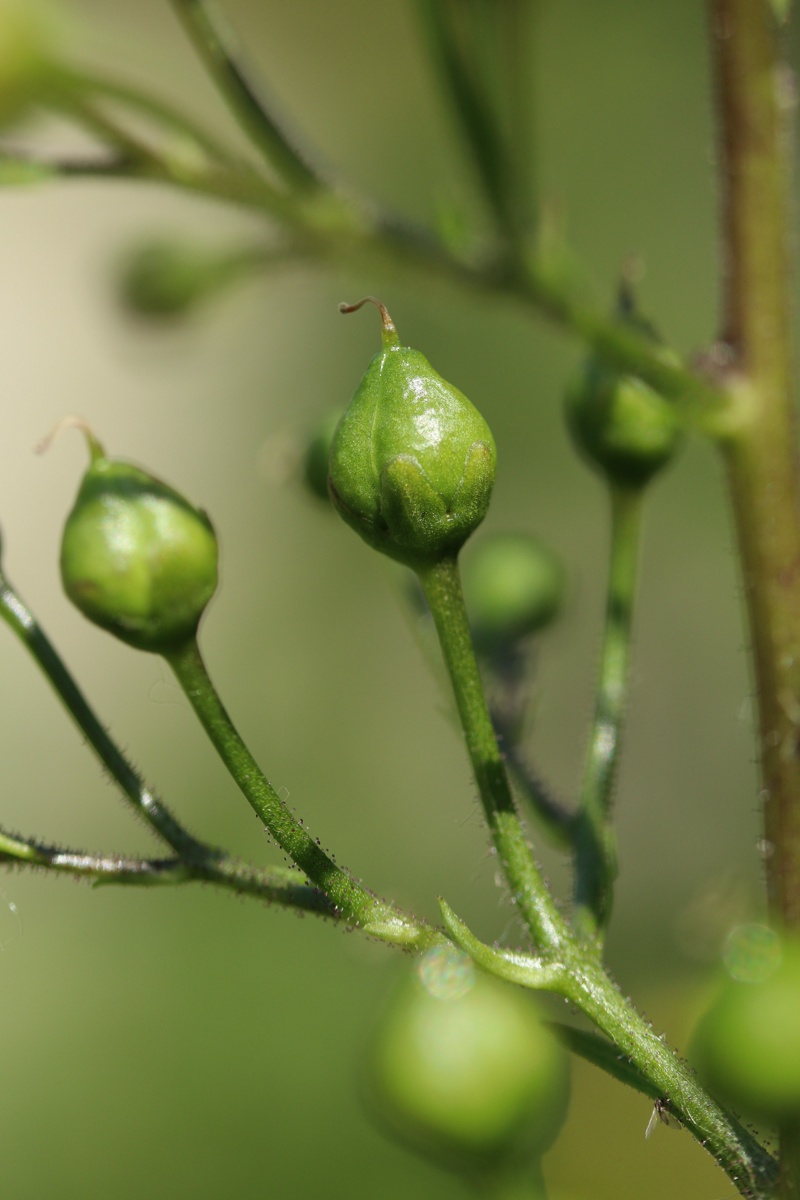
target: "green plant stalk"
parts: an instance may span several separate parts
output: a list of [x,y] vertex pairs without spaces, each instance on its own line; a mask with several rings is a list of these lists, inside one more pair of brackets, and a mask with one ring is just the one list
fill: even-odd
[[502,742],[503,754],[510,773],[514,779],[518,789],[529,803],[543,832],[553,844],[562,849],[571,851],[574,847],[575,814],[564,806],[560,800],[540,776],[534,766],[529,762],[522,749],[504,729],[502,721],[493,713],[493,723]]
[[486,89],[466,59],[463,47],[459,43],[458,20],[469,25],[474,18],[460,6],[448,12],[449,6],[441,0],[417,0],[417,7],[428,48],[435,70],[451,100],[453,109],[499,232],[513,245],[520,243],[522,210],[516,192],[515,167],[509,159],[503,131],[498,122],[496,109],[490,102]]
[[156,833],[182,858],[202,856],[209,850],[184,829],[167,807],[152,791],[118,748],[98,719],[52,644],[31,612],[0,572],[0,617],[13,631],[35,660],[69,713],[110,775],[117,783],[137,813],[142,816]]
[[611,547],[604,636],[594,714],[582,786],[580,805],[573,828],[575,851],[575,892],[574,925],[600,945],[610,914],[617,868],[616,841],[611,821],[613,790],[620,753],[628,691],[632,626],[638,567],[643,493],[641,488],[627,488],[611,484],[610,490],[611,512]]
[[602,1070],[617,1080],[647,1096],[653,1101],[661,1095],[655,1085],[632,1064],[626,1055],[606,1038],[571,1025],[548,1020],[547,1026],[567,1050]]
[[340,919],[383,941],[413,949],[425,949],[441,940],[441,936],[422,922],[413,920],[389,904],[380,900],[333,861],[309,834],[301,822],[291,814],[260,768],[235,728],[210,679],[196,641],[192,639],[163,653],[215,749],[255,813],[277,843],[315,886],[320,889]]
[[[758,708],[758,733],[768,900],[773,922],[800,931],[800,482],[798,476],[791,307],[792,283],[790,224],[789,100],[778,49],[774,15],[768,0],[713,0],[710,10],[719,125],[723,250],[723,340],[730,349],[730,388],[746,395],[746,419],[723,446],[734,512],[751,641]],[[781,1181],[777,1194],[784,1200],[800,1198],[800,1131],[796,1126],[781,1130]]]
[[[512,951],[495,949],[482,944],[441,899],[442,918],[451,939],[485,971],[509,982],[562,996],[578,1009],[610,1040],[606,1047],[585,1040],[582,1049],[594,1062],[619,1078],[618,1060],[626,1061],[645,1082],[648,1096],[661,1098],[702,1146],[710,1153],[745,1197],[768,1200],[777,1177],[777,1164],[751,1133],[711,1098],[694,1074],[662,1037],[658,1036],[611,980],[601,962],[587,952],[587,944],[570,931],[559,948],[558,961],[530,957]],[[623,1080],[637,1087],[634,1074]]]
[[206,881],[246,895],[332,917],[336,916],[326,899],[313,889],[298,883],[296,875],[285,868],[255,868],[197,839],[183,827],[160,798],[147,785],[107,733],[39,623],[4,576],[0,572],[0,616],[28,650],[104,766],[138,814],[144,818],[156,834],[178,854],[177,861],[160,860],[154,868],[152,860],[137,861],[87,855],[79,851],[62,851],[0,832],[0,853],[8,861],[112,881],[115,862],[124,877],[113,882],[138,882],[137,872],[148,882]]
[[172,105],[137,88],[108,77],[97,75],[85,69],[75,70],[61,66],[53,79],[54,102],[59,103],[58,97],[68,107],[72,99],[77,98],[82,102],[106,101],[134,112],[150,120],[172,135],[191,142],[210,159],[233,168],[243,168],[245,164],[232,155],[227,147],[194,120]]
[[777,1174],[777,1164],[749,1131],[716,1103],[699,1083],[694,1073],[676,1054],[670,1045],[656,1033],[610,980],[599,963],[588,962],[577,950],[567,962],[565,994],[614,1044],[646,1077],[687,1129],[712,1156],[743,1196],[764,1200],[772,1197]]
[[544,953],[556,954],[567,935],[567,928],[533,859],[524,828],[515,807],[508,778],[486,702],[465,609],[457,560],[456,556],[447,556],[433,565],[416,569],[434,620],[452,685],[469,755],[490,833],[513,900],[525,921],[537,946]]
[[241,50],[221,11],[207,0],[172,0],[173,6],[207,69],[236,119],[268,162],[291,187],[304,191],[324,190],[328,186],[293,144],[270,111],[265,99],[243,63]]
[[336,915],[324,896],[317,889],[299,882],[297,870],[282,867],[258,868],[211,850],[200,860],[189,861],[178,858],[156,859],[88,854],[82,851],[60,849],[31,840],[24,840],[0,830],[0,862],[8,866],[29,867],[89,880],[95,885],[161,886],[204,881],[264,901],[334,919]]
[[800,929],[800,520],[791,333],[791,303],[786,100],[781,104],[781,82],[772,11],[766,0],[716,0],[712,7],[721,129],[725,292],[722,336],[731,349],[733,384],[746,392],[748,419],[723,446],[737,527],[754,662],[758,709],[766,841],[771,850],[766,866],[772,916],[793,929]]
[[[352,271],[390,270],[414,278],[425,278],[514,301],[579,337],[586,345],[611,364],[638,377],[675,403],[690,425],[719,435],[738,419],[741,403],[716,383],[675,362],[675,357],[612,318],[585,297],[584,289],[535,256],[527,260],[523,274],[491,259],[472,262],[456,257],[430,231],[380,211],[373,204],[348,202],[341,196],[314,197],[311,202],[278,192],[268,181],[242,165],[233,170],[216,164],[197,164],[165,153],[157,154],[109,118],[84,105],[62,103],[61,108],[120,153],[109,173],[120,177],[166,184],[270,217],[291,233],[300,259],[314,255],[321,263]],[[74,179],[95,176],[100,168],[94,163],[60,163],[57,159],[51,168]]]

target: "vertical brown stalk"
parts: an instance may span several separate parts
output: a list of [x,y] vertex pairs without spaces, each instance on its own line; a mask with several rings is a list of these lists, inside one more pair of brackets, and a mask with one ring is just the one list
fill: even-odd
[[[756,685],[768,897],[773,921],[795,932],[800,928],[800,534],[792,346],[791,342],[788,124],[791,84],[778,52],[774,15],[769,0],[711,0],[712,37],[718,101],[723,267],[723,339],[729,354],[729,382],[737,418],[724,448],[736,523]],[[776,1193],[783,1200],[800,1200],[800,1128],[795,1124],[780,1128],[780,1179]]]
[[800,534],[792,351],[791,347],[788,129],[788,76],[777,51],[775,24],[769,0],[713,0],[710,5],[718,103],[723,271],[723,323],[721,337],[729,352],[730,385],[735,394],[736,424],[724,447],[737,530],[757,692],[766,860],[770,904],[773,916],[791,927],[800,927]]

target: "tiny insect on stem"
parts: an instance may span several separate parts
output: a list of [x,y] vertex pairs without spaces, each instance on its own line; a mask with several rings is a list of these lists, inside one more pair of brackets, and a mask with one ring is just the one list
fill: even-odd
[[654,1102],[652,1113],[648,1122],[645,1133],[645,1139],[650,1139],[655,1129],[659,1123],[669,1126],[676,1127],[678,1122],[669,1112],[667,1108],[668,1102],[661,1098],[656,1098]]

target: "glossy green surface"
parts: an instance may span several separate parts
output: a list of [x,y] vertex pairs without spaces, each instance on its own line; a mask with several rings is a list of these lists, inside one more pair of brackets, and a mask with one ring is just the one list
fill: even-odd
[[101,458],[94,461],[86,473],[65,526],[61,550],[61,578],[67,594],[86,617],[136,648],[155,651],[184,640],[193,634],[217,584],[217,541],[209,519],[170,487],[131,464]]
[[335,433],[331,448],[329,477],[332,498],[340,514],[372,547],[408,564],[433,562],[458,549],[486,515],[495,475],[496,451],[492,435],[483,417],[459,390],[442,378],[420,352],[404,346],[388,345],[373,358]]

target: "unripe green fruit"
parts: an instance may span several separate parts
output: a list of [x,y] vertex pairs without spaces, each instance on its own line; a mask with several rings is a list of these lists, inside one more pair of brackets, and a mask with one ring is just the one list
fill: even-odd
[[335,432],[330,454],[329,483],[332,500],[342,516],[371,546],[412,567],[424,567],[456,552],[486,515],[495,475],[496,451],[493,437],[483,417],[463,395],[436,372],[420,352],[401,345],[395,329],[383,305],[373,300],[382,313],[384,348],[374,357]]
[[194,636],[202,614],[217,586],[218,544],[209,519],[172,488],[130,463],[107,459],[92,438],[92,459],[64,528],[61,552],[61,576],[66,593],[87,618],[136,648],[159,653]]
[[522,533],[506,533],[485,538],[467,553],[462,564],[463,583],[470,624],[477,642],[486,647],[506,645],[542,629],[557,616],[563,603],[565,584],[564,570],[556,556],[536,538]]
[[[372,1049],[369,1079],[371,1096],[386,1124],[405,1143],[453,1168],[469,1171],[540,1156],[552,1143],[565,1118],[568,1101],[568,1069],[565,1054],[541,1023],[532,999],[485,975],[476,975],[463,986],[428,990],[416,972],[395,998],[377,1030]],[[439,948],[430,955],[452,955],[454,951]]]
[[50,24],[42,7],[33,0],[0,0],[0,129],[18,119],[40,91],[51,67],[50,50],[52,38]]
[[[566,398],[566,415],[568,427],[577,447],[592,466],[606,476],[613,485],[641,488],[672,459],[682,440],[682,429],[673,405],[636,376],[620,373],[600,360],[592,358],[587,363],[581,378],[568,392]],[[633,300],[624,287],[620,299],[620,319],[647,337],[656,340],[653,328],[633,311]]]
[[132,313],[149,318],[179,318],[188,314],[230,277],[234,262],[230,255],[213,254],[201,247],[188,243],[163,239],[144,244],[132,253],[123,267],[120,286],[123,303]]
[[800,1120],[800,944],[788,942],[783,945],[778,964],[768,976],[756,982],[726,981],[712,1006],[698,1025],[693,1044],[693,1059],[708,1086],[740,1112],[768,1124]]

